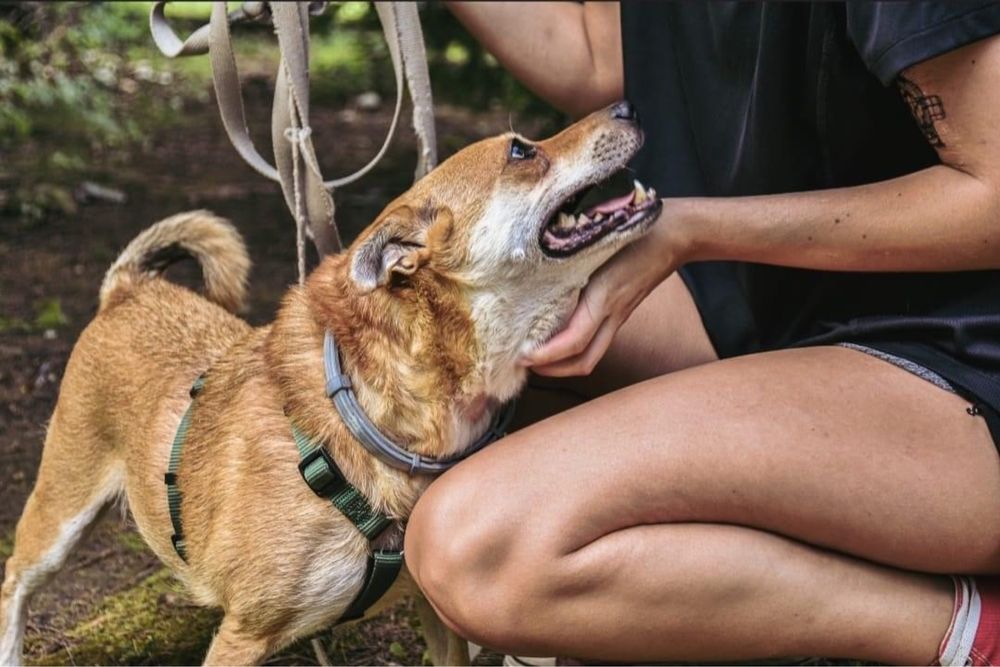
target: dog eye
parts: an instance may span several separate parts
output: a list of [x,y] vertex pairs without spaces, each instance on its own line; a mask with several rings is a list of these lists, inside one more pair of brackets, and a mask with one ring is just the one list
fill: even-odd
[[530,159],[535,156],[536,148],[523,142],[517,138],[512,138],[510,146],[509,158],[512,160],[519,160]]

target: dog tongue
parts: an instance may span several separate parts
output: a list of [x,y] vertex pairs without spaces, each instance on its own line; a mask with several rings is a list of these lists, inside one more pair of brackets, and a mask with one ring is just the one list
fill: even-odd
[[585,215],[592,218],[599,213],[608,214],[625,207],[631,203],[635,195],[634,191],[627,194],[604,202],[588,210]]

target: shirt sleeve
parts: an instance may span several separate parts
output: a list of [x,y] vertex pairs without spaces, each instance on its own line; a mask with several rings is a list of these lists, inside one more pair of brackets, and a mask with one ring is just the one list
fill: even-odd
[[869,70],[885,85],[891,84],[901,71],[915,64],[984,38],[1000,33],[1000,1],[960,0],[917,2],[888,1],[883,3],[855,0],[847,2],[847,33]]

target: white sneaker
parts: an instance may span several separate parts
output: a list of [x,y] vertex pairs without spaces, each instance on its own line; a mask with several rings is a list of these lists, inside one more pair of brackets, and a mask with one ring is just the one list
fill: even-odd
[[554,667],[556,664],[556,657],[535,657],[523,656],[505,655],[502,662],[505,667]]

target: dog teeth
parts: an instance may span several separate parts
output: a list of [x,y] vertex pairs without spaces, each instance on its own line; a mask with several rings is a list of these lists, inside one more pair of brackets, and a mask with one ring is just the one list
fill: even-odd
[[648,196],[649,198],[654,199],[658,196],[654,188],[650,188],[648,192]]
[[556,228],[560,230],[570,230],[575,226],[576,222],[573,216],[569,215],[565,213],[560,213],[559,218],[557,222]]
[[634,196],[633,200],[634,204],[639,205],[646,201],[647,197],[647,194],[644,187],[642,185],[638,180],[634,180]]

